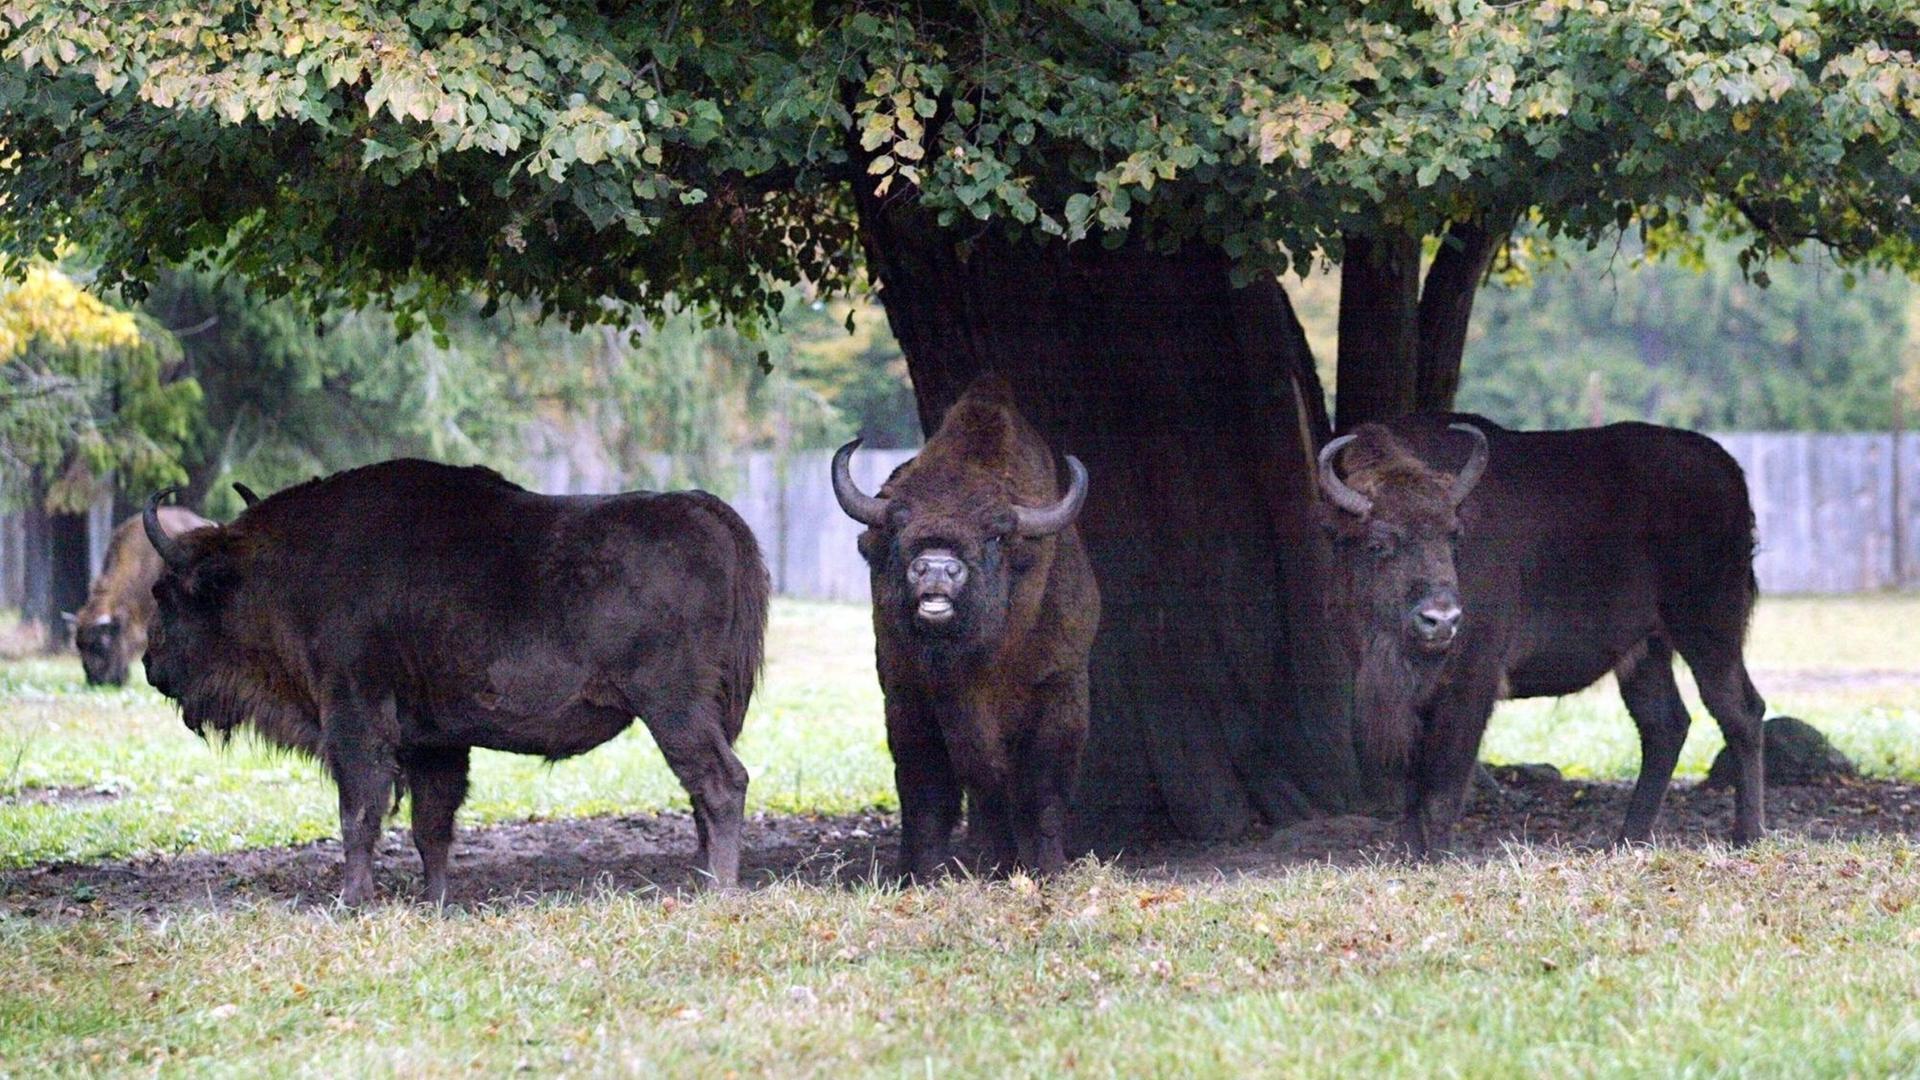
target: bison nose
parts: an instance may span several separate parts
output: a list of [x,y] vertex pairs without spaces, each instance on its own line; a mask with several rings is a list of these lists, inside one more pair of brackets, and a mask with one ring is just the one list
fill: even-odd
[[1423,639],[1435,642],[1449,641],[1456,634],[1463,613],[1458,604],[1450,600],[1438,600],[1423,604],[1415,614],[1415,628]]
[[913,583],[922,588],[942,584],[957,588],[965,582],[968,573],[965,564],[959,558],[944,554],[924,554],[915,558],[910,565],[909,573]]

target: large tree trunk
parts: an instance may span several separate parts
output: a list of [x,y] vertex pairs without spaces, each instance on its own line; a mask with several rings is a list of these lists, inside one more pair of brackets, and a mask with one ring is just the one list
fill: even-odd
[[1155,835],[1218,838],[1349,806],[1360,791],[1347,718],[1343,668],[1325,633],[1317,586],[1324,549],[1311,515],[1313,446],[1327,434],[1324,407],[1303,335],[1282,290],[1270,281],[1234,290],[1223,254],[1194,244],[1170,256],[1134,244],[1108,251],[1093,243],[1040,247],[973,236],[963,250],[909,205],[865,197],[860,205],[863,234],[890,321],[907,355],[924,426],[930,432],[975,375],[994,370],[1011,379],[1024,411],[1059,451],[1081,456],[1093,478],[1080,526],[1101,585],[1104,614],[1092,661],[1092,730],[1078,789],[1076,835],[1081,845],[1109,849]]
[[1378,238],[1352,234],[1344,238],[1339,312],[1336,387],[1337,427],[1342,433],[1369,421],[1385,421],[1414,411],[1420,342],[1419,307],[1421,246],[1419,238],[1409,233],[1388,233]]

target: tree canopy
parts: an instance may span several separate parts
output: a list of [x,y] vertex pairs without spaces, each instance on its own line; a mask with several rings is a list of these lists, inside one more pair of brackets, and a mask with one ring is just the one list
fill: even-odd
[[1915,264],[1920,210],[1907,195],[1920,171],[1920,14],[1902,0],[1830,0],[1327,4],[1056,2],[851,3],[282,0],[170,0],[133,6],[92,0],[17,1],[0,10],[0,108],[15,159],[0,176],[9,248],[80,239],[104,261],[104,283],[151,276],[154,262],[215,251],[268,290],[396,300],[405,310],[451,304],[457,288],[537,298],[577,319],[603,318],[608,296],[660,311],[668,296],[736,311],[777,312],[782,281],[845,286],[858,267],[845,183],[918,200],[943,223],[1030,237],[1217,244],[1248,274],[1342,257],[1354,237],[1443,234],[1449,225],[1535,216],[1546,228],[1589,238],[1633,221],[1723,224],[1759,256],[1816,238],[1845,259]]

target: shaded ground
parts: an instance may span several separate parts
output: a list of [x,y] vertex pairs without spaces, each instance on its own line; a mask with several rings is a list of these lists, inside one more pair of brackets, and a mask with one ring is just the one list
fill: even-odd
[[[150,914],[251,903],[330,904],[338,886],[341,860],[338,842],[329,840],[288,848],[158,857],[84,865],[45,865],[0,873],[0,916],[83,918],[115,912]],[[528,822],[462,830],[455,847],[451,901],[463,905],[520,903],[602,889],[679,891],[692,885],[693,827],[687,815],[667,814]],[[1460,831],[1456,852],[1467,859],[1495,856],[1512,842],[1580,848],[1607,844],[1625,808],[1626,784],[1562,781],[1517,770],[1498,770],[1505,789],[1477,791]],[[757,886],[780,878],[847,885],[882,878],[897,845],[897,820],[874,813],[830,818],[763,816],[748,823],[743,880]],[[1391,822],[1351,816],[1305,823],[1256,840],[1214,846],[1168,845],[1120,855],[1121,865],[1140,872],[1183,879],[1269,873],[1307,862],[1357,863],[1393,857]],[[1769,825],[1777,832],[1824,840],[1890,832],[1920,839],[1920,785],[1858,780],[1818,786],[1774,787],[1768,798]],[[1671,792],[1657,832],[1662,843],[1695,844],[1723,839],[1730,827],[1732,793],[1685,784]],[[380,851],[380,880],[388,896],[410,897],[418,889],[418,864],[405,829],[389,829]]]

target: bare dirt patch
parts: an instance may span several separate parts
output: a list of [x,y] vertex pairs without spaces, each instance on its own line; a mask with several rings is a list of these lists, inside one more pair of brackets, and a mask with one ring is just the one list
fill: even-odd
[[[340,882],[341,857],[337,840],[284,848],[160,857],[86,865],[53,864],[0,873],[0,916],[83,919],[112,913],[152,914],[250,904],[330,905]],[[528,822],[462,830],[455,844],[451,902],[460,906],[509,905],[607,890],[679,892],[694,886],[692,821],[684,813]],[[1544,775],[1504,771],[1501,791],[1477,790],[1457,836],[1456,855],[1473,860],[1498,856],[1512,843],[1595,850],[1609,843],[1625,808],[1627,785],[1556,780]],[[1391,821],[1355,815],[1301,823],[1258,839],[1218,845],[1164,844],[1116,854],[1121,865],[1136,872],[1185,880],[1272,873],[1308,863],[1354,864],[1396,858]],[[897,845],[897,818],[877,813],[837,817],[761,816],[748,824],[742,881],[752,888],[780,879],[842,886],[884,879]],[[1769,824],[1776,834],[1824,841],[1888,833],[1920,839],[1920,784],[1854,780],[1817,786],[1776,787],[1768,793]],[[1723,841],[1731,826],[1731,794],[1684,783],[1670,793],[1657,835],[1661,844],[1691,845]],[[379,872],[386,897],[403,900],[417,894],[420,871],[406,830],[395,828],[382,841]]]
[[120,797],[120,792],[110,787],[56,785],[52,786],[29,786],[0,795],[0,805],[14,806],[21,805],[43,805],[74,806],[110,802]]

